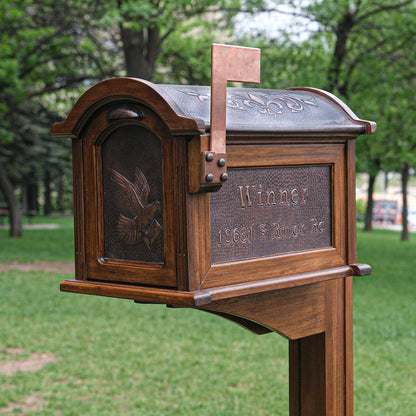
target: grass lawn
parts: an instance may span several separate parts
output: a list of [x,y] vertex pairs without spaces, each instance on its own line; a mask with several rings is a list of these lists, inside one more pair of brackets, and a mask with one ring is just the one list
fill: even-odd
[[412,416],[416,415],[416,248],[416,234],[411,234],[409,242],[399,242],[399,232],[380,230],[376,230],[371,233],[359,233],[358,238],[359,261],[371,264],[373,268],[373,275],[366,278],[356,278],[354,291],[355,398],[357,415],[401,415]]
[[[225,320],[199,311],[167,308],[155,305],[136,305],[131,301],[63,293],[59,292],[59,281],[71,277],[41,271],[31,272],[11,270],[0,275],[0,365],[15,360],[20,362],[44,354],[52,361],[37,371],[20,371],[8,376],[0,374],[0,414],[51,415],[153,415],[201,415],[205,416],[288,415],[287,361],[287,341],[275,334],[256,336]],[[355,279],[355,399],[356,415],[416,415],[416,279],[413,274],[416,264],[416,236],[408,243],[399,243],[399,233],[376,230],[371,234],[359,233],[359,260],[373,265],[373,276]],[[44,261],[71,261],[73,257],[71,219],[52,219],[62,226],[56,230],[26,230],[24,239],[10,240],[5,230],[0,230],[0,263]]]
[[74,260],[73,229],[73,217],[43,217],[39,216],[34,218],[29,225],[28,218],[24,218],[25,225],[30,226],[47,224],[59,226],[59,229],[24,229],[24,236],[20,239],[13,239],[8,237],[8,231],[4,228],[0,228],[0,263],[11,263],[15,261],[22,263],[31,263],[35,261],[54,261],[71,262]]

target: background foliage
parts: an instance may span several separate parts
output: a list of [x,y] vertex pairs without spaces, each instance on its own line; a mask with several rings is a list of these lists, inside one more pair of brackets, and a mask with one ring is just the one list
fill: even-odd
[[[398,172],[403,176],[402,186],[406,188],[410,173],[416,164],[416,141],[413,129],[415,109],[415,72],[416,2],[412,0],[354,0],[350,1],[308,0],[263,1],[259,0],[224,0],[220,1],[178,0],[174,2],[119,0],[106,1],[78,0],[1,0],[0,8],[0,187],[11,212],[11,235],[21,235],[21,210],[42,211],[48,215],[55,209],[62,211],[70,209],[64,194],[70,191],[70,144],[50,137],[48,131],[50,125],[64,117],[81,93],[94,83],[106,77],[128,75],[165,83],[210,84],[210,44],[214,42],[239,44],[262,47],[262,87],[271,88],[305,85],[326,89],[336,94],[360,115],[378,122],[378,131],[374,136],[364,137],[357,141],[358,169],[370,174],[370,180],[366,229],[370,230],[372,185],[379,171]],[[408,230],[404,215],[403,233]]]

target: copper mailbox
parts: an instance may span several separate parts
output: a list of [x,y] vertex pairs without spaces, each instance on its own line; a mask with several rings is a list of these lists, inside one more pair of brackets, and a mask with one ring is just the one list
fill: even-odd
[[65,121],[53,126],[52,133],[59,138],[71,138],[73,143],[74,192],[76,255],[76,279],[62,282],[61,290],[188,306],[201,306],[219,299],[272,290],[283,285],[300,285],[308,282],[356,274],[355,205],[355,139],[358,135],[375,131],[374,123],[358,119],[347,106],[331,94],[313,88],[273,89],[227,88],[226,166],[228,179],[210,189],[204,178],[209,170],[219,170],[226,160],[209,160],[210,108],[210,91],[209,87],[157,85],[138,79],[118,78],[104,81],[90,88],[78,101]]

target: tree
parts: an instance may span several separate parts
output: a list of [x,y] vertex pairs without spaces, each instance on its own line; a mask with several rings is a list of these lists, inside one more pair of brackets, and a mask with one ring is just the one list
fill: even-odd
[[385,110],[386,126],[386,134],[395,139],[389,141],[385,157],[387,165],[401,174],[402,198],[402,226],[401,241],[408,241],[409,237],[407,217],[408,213],[407,187],[409,178],[410,168],[416,166],[416,136],[414,132],[414,119],[416,112],[416,100],[414,96],[414,91],[416,84],[416,79],[407,79],[403,76],[396,81],[394,94]]
[[[387,135],[384,130],[389,111],[393,108],[408,106],[398,100],[408,100],[412,95],[399,93],[414,76],[415,59],[414,44],[416,37],[416,3],[412,0],[393,1],[389,0],[345,0],[335,1],[323,0],[302,2],[292,1],[286,2],[293,7],[292,13],[309,22],[313,28],[306,40],[300,41],[299,33],[285,33],[281,36],[268,42],[263,39],[260,43],[270,44],[270,49],[264,48],[269,70],[267,84],[271,87],[283,87],[291,83],[310,85],[328,90],[344,99],[351,108],[357,110],[367,118],[378,121],[379,127],[378,132],[372,136],[360,138],[357,143],[358,165],[361,169],[365,168],[370,174],[366,229],[371,230],[371,207],[373,184],[379,169],[385,167],[388,171],[391,158],[386,156],[392,143],[400,148],[395,141],[410,140],[408,126],[402,122],[394,132],[389,127]],[[277,64],[273,66],[273,56]]]
[[[4,0],[0,6],[1,45],[0,56],[0,141],[3,145],[0,151],[0,183],[8,201],[11,214],[11,236],[21,235],[21,215],[18,201],[13,191],[17,184],[9,179],[13,176],[23,181],[25,176],[19,172],[10,172],[13,166],[9,149],[25,147],[25,153],[34,160],[39,160],[39,148],[32,140],[27,140],[28,128],[40,135],[44,125],[38,122],[39,115],[47,113],[50,108],[63,107],[62,103],[71,101],[74,96],[79,96],[81,90],[108,75],[123,74],[151,79],[164,42],[185,24],[191,29],[189,22],[193,19],[193,32],[204,23],[198,16],[208,13],[218,13],[210,26],[218,26],[218,21],[227,22],[230,16],[240,10],[241,5],[239,0],[210,1],[192,0],[181,0],[173,3],[167,2],[119,0],[107,2],[91,0],[38,0]],[[31,188],[36,188],[33,178],[40,181],[35,169],[29,174],[32,182],[27,185]],[[47,174],[42,176],[48,190],[51,176]],[[245,3],[249,5],[261,5],[263,1],[253,1]],[[71,97],[70,89],[75,89],[76,93]],[[228,7],[228,11],[222,11],[222,7]],[[14,142],[9,147],[6,142]],[[26,123],[18,122],[24,118]],[[178,35],[178,42],[183,39]]]
[[[80,82],[104,76],[109,70],[105,60],[106,54],[101,52],[95,30],[97,29],[90,17],[94,11],[100,16],[99,2],[72,0],[63,2],[48,0],[20,0],[16,1],[5,0],[0,3],[0,25],[2,29],[0,36],[0,141],[3,145],[0,149],[0,185],[9,205],[10,213],[10,236],[22,236],[22,224],[20,206],[14,191],[14,187],[9,177],[12,173],[9,168],[11,159],[7,144],[20,142],[22,145],[29,135],[42,127],[39,121],[40,114],[45,111],[44,95],[74,86]],[[24,151],[36,159],[36,147],[27,146]]]
[[[345,97],[355,107],[354,102],[359,109],[378,121],[386,115],[386,109],[394,105],[395,98],[386,104],[380,95],[398,97],[394,92],[404,76],[402,66],[412,53],[416,33],[415,28],[415,2],[411,0],[395,1],[366,1],[358,0],[354,2],[345,2],[331,3],[333,8],[324,8],[324,2],[315,4],[309,8],[318,22],[333,32],[335,40],[328,72],[326,88]],[[387,143],[393,140],[396,144],[395,149],[396,155],[401,148],[396,143],[406,137],[407,144],[413,141],[404,130],[404,123],[393,132],[389,129],[390,135],[388,139],[383,133],[376,136],[362,139],[364,146],[357,146],[360,159],[366,158],[366,162],[360,162],[367,165],[370,176],[368,191],[368,203],[365,227],[366,232],[371,230],[372,203],[373,186],[378,170],[390,160],[381,153],[387,150]],[[407,206],[406,189],[403,189],[403,224],[402,239],[407,239]],[[407,185],[409,165],[405,161],[401,169],[403,186]],[[408,158],[408,154],[400,153],[401,159]],[[384,102],[387,106],[380,107],[380,102]],[[367,152],[359,152],[365,146]]]
[[[107,2],[105,20],[114,35],[113,45],[123,53],[125,75],[149,80],[153,78],[158,60],[163,53],[163,47],[167,40],[176,34],[175,39],[179,41],[178,47],[182,47],[184,43],[194,49],[196,45],[192,45],[188,42],[193,37],[196,42],[208,34],[204,30],[208,25],[212,33],[218,33],[226,28],[233,16],[239,12],[253,13],[255,11],[261,12],[267,9],[267,2],[262,0],[251,0],[247,1],[233,0],[178,0],[174,2],[146,0],[139,2],[132,0],[117,0],[113,2]],[[199,51],[206,52],[206,43]],[[117,31],[114,26],[115,22],[119,26]],[[183,36],[178,35],[181,32]]]
[[[369,0],[312,1],[302,2],[288,0],[284,2],[253,0],[249,1],[229,0],[216,1],[180,0],[176,2],[119,0],[106,2],[71,0],[65,2],[48,0],[4,0],[0,8],[0,23],[4,30],[1,34],[0,63],[0,142],[14,141],[13,147],[24,146],[35,160],[40,151],[34,140],[27,140],[27,125],[38,126],[37,136],[45,126],[38,119],[57,107],[65,114],[67,107],[63,103],[71,101],[93,82],[108,75],[125,74],[162,82],[172,82],[204,84],[209,82],[209,43],[232,38],[232,20],[242,10],[248,13],[275,10],[296,14],[316,24],[308,39],[286,33],[277,39],[271,39],[263,33],[261,38],[245,38],[244,44],[261,44],[263,51],[263,85],[273,88],[305,84],[327,89],[345,98],[352,108],[358,108],[361,113],[378,121],[384,96],[391,94],[391,80],[386,79],[387,69],[393,65],[396,72],[412,45],[415,29],[413,1]],[[382,163],[390,161],[379,152],[386,143],[386,137],[381,134],[364,141],[366,151],[361,151],[362,166],[370,166],[375,157],[379,161],[372,166],[373,171]],[[12,172],[11,158],[5,145],[0,151],[2,170],[11,186],[2,180],[3,190],[12,188],[24,177]],[[280,8],[285,3],[294,6],[293,10]],[[42,154],[42,158],[53,157],[54,153]],[[22,117],[28,119],[27,123],[18,122]],[[77,93],[71,95],[71,88]]]

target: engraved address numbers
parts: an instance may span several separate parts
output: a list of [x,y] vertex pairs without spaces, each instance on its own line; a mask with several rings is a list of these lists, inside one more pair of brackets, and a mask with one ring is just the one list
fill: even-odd
[[225,244],[232,244],[232,243],[236,244],[240,243],[242,244],[251,243],[255,240],[254,233],[254,228],[252,225],[247,227],[245,226],[240,227],[236,227],[233,229],[227,228],[218,230],[218,239],[217,243],[220,245]]
[[286,225],[280,222],[274,222],[270,224],[262,223],[256,225],[240,226],[233,228],[225,228],[218,231],[217,245],[230,244],[248,244],[253,243],[257,240],[264,240],[268,239],[273,240],[296,238],[304,236],[307,234],[326,232],[327,222],[327,218],[324,217],[320,218],[311,218],[308,222],[289,225]]
[[230,179],[219,192],[211,195],[211,252],[212,262],[232,261],[330,246],[332,242],[331,219],[331,168],[328,164],[316,166],[301,166],[262,168],[229,169]]

